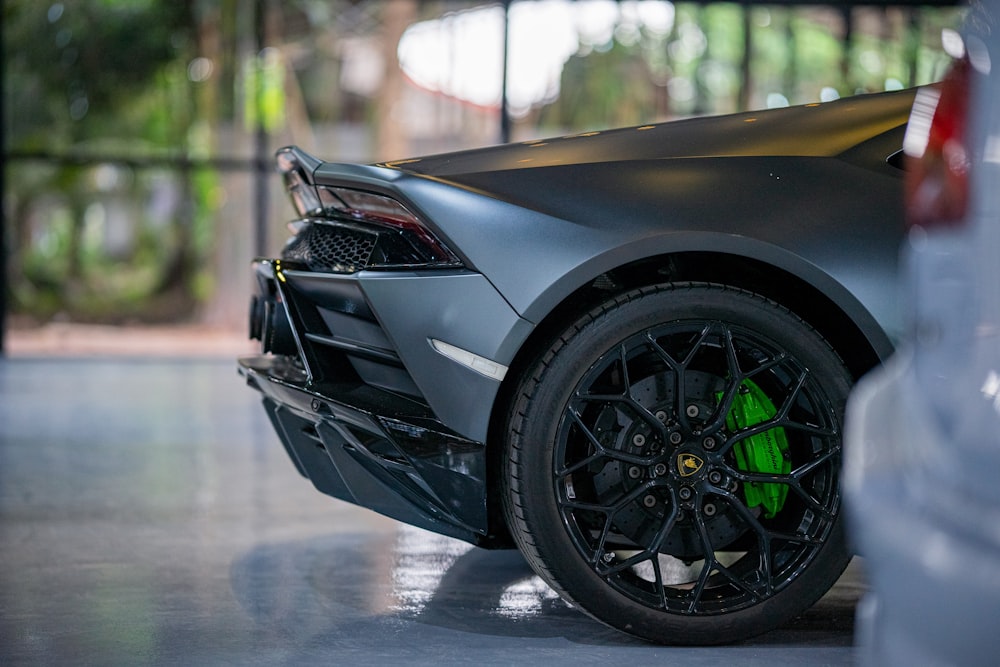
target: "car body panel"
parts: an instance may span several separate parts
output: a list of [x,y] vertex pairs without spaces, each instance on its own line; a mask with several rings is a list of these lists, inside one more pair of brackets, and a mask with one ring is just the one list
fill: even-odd
[[383,392],[373,392],[354,385],[311,383],[281,362],[281,357],[259,356],[240,359],[240,370],[249,384],[264,395],[263,406],[298,473],[309,479],[320,492],[373,510],[415,526],[474,543],[486,543],[487,525],[485,494],[486,477],[482,443],[475,443],[435,429],[436,421],[403,398],[394,401]]
[[[833,157],[854,149],[869,139],[899,126],[906,118],[913,90],[873,95],[862,95],[826,103],[689,119],[615,130],[588,132],[568,136],[383,163],[408,172],[449,179],[465,174],[534,169],[538,167],[702,157],[799,156]],[[808,143],[801,142],[802,135],[811,137]]]
[[[888,165],[880,174],[834,160],[802,158],[711,158],[668,163],[623,163],[610,175],[603,166],[584,165],[547,173],[507,172],[482,176],[475,180],[492,181],[494,191],[520,191],[522,201],[527,180],[543,180],[557,193],[551,206],[564,208],[564,217],[535,211],[543,205],[528,200],[529,214],[522,208],[501,209],[478,215],[474,207],[446,203],[446,211],[429,202],[423,206],[442,231],[497,288],[526,320],[537,322],[571,292],[605,272],[641,259],[681,252],[715,252],[759,259],[789,272],[837,299],[843,311],[874,313],[890,336],[899,328],[894,302],[885,299],[883,287],[896,275],[895,254],[886,250],[898,245],[901,229],[898,170]],[[539,239],[539,244],[517,249],[521,260],[514,270],[499,250],[526,234]],[[886,352],[877,327],[865,333]],[[843,190],[826,191],[828,182],[842,183]],[[412,198],[421,206],[424,192],[418,188]],[[449,210],[469,215],[456,220]],[[870,224],[872,218],[886,221],[878,227]],[[614,193],[628,192],[627,203]],[[858,197],[844,197],[845,192],[858,192]]]
[[[485,442],[494,399],[500,384],[497,378],[488,376],[457,363],[434,350],[431,340],[441,341],[506,366],[533,329],[528,322],[520,318],[481,275],[468,273],[460,275],[406,275],[363,272],[357,277],[365,293],[424,397],[441,421],[457,432],[471,439]],[[420,331],[421,335],[413,336],[412,331]]]
[[[900,169],[885,162],[899,147],[913,92],[906,91],[882,96],[864,96],[816,106],[662,124],[644,132],[632,129],[552,140],[569,147],[550,148],[551,143],[493,147],[414,161],[400,161],[391,169],[327,163],[315,170],[316,181],[333,185],[354,182],[394,194],[420,213],[472,269],[483,273],[521,316],[536,324],[570,293],[608,270],[649,257],[677,252],[716,252],[760,259],[778,266],[836,299],[837,305],[864,326],[865,337],[885,356],[900,327],[896,303],[885,286],[896,279],[896,253],[902,230]],[[805,144],[782,137],[786,123],[801,123],[824,139]],[[520,262],[512,267],[504,251],[516,247]],[[539,239],[534,245],[518,243],[525,237]]]

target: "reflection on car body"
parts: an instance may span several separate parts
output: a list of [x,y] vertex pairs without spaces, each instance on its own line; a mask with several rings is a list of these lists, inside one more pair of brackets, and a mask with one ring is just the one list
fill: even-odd
[[539,575],[572,604],[604,622],[655,642],[710,643],[733,641],[776,627],[814,602],[834,583],[850,558],[843,535],[839,486],[842,409],[852,382],[889,355],[897,322],[893,289],[902,228],[899,154],[913,90],[804,106],[642,126],[372,165],[326,163],[297,148],[282,149],[277,160],[298,216],[281,257],[256,260],[250,335],[262,342],[262,355],[240,360],[247,382],[260,391],[273,424],[298,470],[321,491],[430,530],[491,548],[517,546]]

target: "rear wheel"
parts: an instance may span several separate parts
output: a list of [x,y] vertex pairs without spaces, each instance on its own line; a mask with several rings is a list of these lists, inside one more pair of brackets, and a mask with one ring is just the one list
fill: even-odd
[[567,329],[524,377],[510,417],[504,499],[508,522],[521,549],[536,572],[573,604],[609,625],[652,641],[685,644],[733,642],[776,627],[807,608],[832,586],[848,562],[840,518],[841,421],[852,377],[819,333],[784,308],[758,295],[713,284],[675,284],[633,291],[605,303]]

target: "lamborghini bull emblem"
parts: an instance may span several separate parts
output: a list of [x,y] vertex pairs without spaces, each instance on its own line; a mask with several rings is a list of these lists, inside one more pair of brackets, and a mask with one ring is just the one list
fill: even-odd
[[704,465],[704,461],[697,456],[689,453],[682,453],[677,456],[677,468],[681,477],[687,477],[695,474],[701,470]]

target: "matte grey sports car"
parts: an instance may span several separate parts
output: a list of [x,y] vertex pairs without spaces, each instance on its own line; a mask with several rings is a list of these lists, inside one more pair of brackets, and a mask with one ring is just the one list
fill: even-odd
[[299,217],[280,258],[256,260],[250,336],[262,342],[262,355],[240,360],[247,382],[262,393],[268,414],[295,465],[321,491],[421,527],[490,548],[517,546],[537,573],[569,602],[605,623],[654,642],[703,644],[735,641],[775,627],[812,605],[837,580],[850,558],[843,534],[839,485],[843,405],[854,381],[892,352],[897,247],[902,236],[900,151],[913,90],[789,108],[599,132],[374,165],[327,164],[296,148],[282,149],[276,159]]

